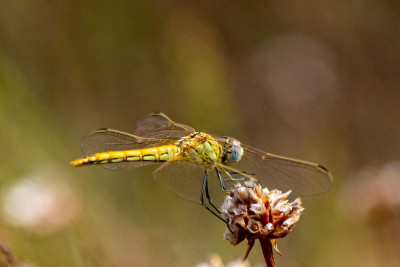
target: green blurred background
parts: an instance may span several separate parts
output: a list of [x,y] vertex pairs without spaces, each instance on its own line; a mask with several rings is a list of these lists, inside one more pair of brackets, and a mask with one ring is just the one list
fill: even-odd
[[[1,205],[0,234],[21,262],[35,266],[192,266],[205,261],[210,253],[219,254],[225,262],[243,257],[247,244],[234,247],[221,239],[225,226],[200,206],[186,202],[160,186],[151,177],[152,167],[128,172],[111,172],[98,167],[76,168],[69,166],[70,161],[81,156],[79,140],[96,128],[107,127],[132,132],[137,121],[152,111],[163,111],[173,119],[210,133],[233,136],[244,142],[270,152],[323,163],[333,172],[335,187],[326,194],[304,199],[305,212],[293,232],[278,243],[284,257],[277,256],[277,266],[400,266],[400,162],[400,3],[394,0],[306,1],[256,1],[249,3],[234,1],[42,1],[17,1],[1,0],[0,5],[0,166]],[[264,261],[258,245],[250,254],[250,262],[257,265]]]

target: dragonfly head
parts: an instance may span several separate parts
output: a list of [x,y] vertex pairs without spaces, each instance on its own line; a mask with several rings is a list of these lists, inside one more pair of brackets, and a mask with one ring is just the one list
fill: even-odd
[[222,157],[222,163],[229,165],[231,165],[239,161],[241,158],[243,154],[243,149],[240,142],[237,140],[233,138],[229,137],[223,137],[225,141],[224,146],[224,151]]

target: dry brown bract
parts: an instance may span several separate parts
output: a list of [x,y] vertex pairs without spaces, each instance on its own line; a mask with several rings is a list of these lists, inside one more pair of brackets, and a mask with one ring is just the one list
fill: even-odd
[[268,266],[275,266],[273,258],[272,247],[279,253],[276,243],[277,238],[281,238],[291,232],[296,222],[298,221],[303,210],[300,197],[290,203],[287,199],[291,191],[284,193],[278,190],[274,190],[270,191],[266,188],[262,189],[261,185],[254,182],[246,182],[244,186],[237,184],[232,192],[226,197],[222,206],[222,217],[228,221],[229,228],[225,229],[224,239],[229,240],[234,246],[246,239],[248,240],[248,248],[244,259],[246,259],[254,244],[256,239],[259,239],[264,255],[266,262]]

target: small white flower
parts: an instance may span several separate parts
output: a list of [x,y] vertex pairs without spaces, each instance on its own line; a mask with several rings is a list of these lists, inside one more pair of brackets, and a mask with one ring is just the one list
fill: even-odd
[[33,232],[40,233],[50,233],[69,223],[76,216],[77,204],[76,199],[71,189],[65,183],[51,181],[43,178],[31,177],[33,178],[26,178],[14,185],[4,190],[2,198],[3,213],[6,220],[14,226],[24,228]]

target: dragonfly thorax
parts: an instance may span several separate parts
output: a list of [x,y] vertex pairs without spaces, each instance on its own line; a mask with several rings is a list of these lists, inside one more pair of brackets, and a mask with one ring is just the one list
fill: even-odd
[[185,159],[192,162],[199,164],[206,164],[220,160],[220,156],[223,149],[221,145],[215,138],[210,135],[206,133],[200,132],[195,132],[190,135],[182,138],[176,142],[176,146],[180,148],[180,155]]

